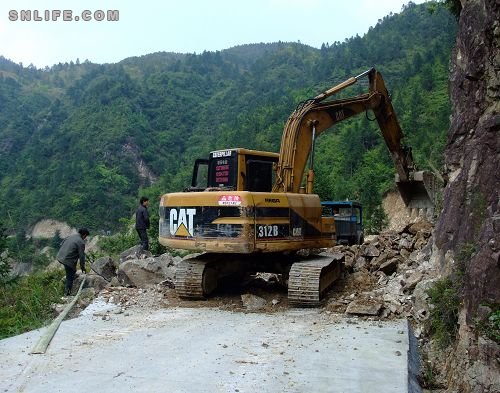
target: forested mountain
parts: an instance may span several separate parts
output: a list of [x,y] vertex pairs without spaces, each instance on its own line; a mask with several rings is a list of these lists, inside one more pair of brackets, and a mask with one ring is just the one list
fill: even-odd
[[[75,226],[85,225],[94,230],[118,229],[119,218],[131,216],[138,196],[144,192],[155,198],[165,192],[182,190],[189,182],[194,158],[206,157],[210,150],[241,146],[278,152],[284,123],[298,103],[348,78],[374,66],[383,74],[403,129],[421,167],[440,167],[450,111],[447,88],[448,62],[457,24],[447,10],[433,3],[418,5],[409,3],[401,13],[387,16],[365,34],[329,44],[327,35],[321,50],[297,43],[283,43],[243,45],[218,52],[204,52],[200,54],[159,53],[126,59],[116,64],[97,65],[88,63],[59,64],[43,70],[18,65],[0,56],[0,190],[1,216],[11,228],[27,227],[43,217],[66,221]],[[392,186],[394,169],[376,124],[363,115],[339,125],[319,138],[316,153],[316,191],[325,199],[359,198],[366,206],[369,216],[379,204],[382,193]],[[347,94],[356,95],[360,89],[352,88]]]

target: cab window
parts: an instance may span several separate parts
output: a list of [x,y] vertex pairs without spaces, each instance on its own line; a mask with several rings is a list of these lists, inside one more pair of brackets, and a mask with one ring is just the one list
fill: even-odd
[[269,160],[247,159],[246,184],[246,190],[250,191],[259,192],[271,192],[273,183],[273,162]]

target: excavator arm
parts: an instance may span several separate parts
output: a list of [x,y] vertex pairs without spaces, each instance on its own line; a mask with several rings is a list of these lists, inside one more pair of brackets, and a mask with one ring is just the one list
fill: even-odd
[[[373,68],[355,77],[351,78],[300,105],[287,120],[282,137],[279,161],[277,165],[276,178],[273,188],[273,192],[300,192],[304,173],[308,159],[310,159],[310,169],[307,175],[306,192],[312,193],[313,180],[314,176],[313,168],[314,146],[315,139],[323,132],[335,124],[372,109],[395,166],[397,174],[396,181],[406,206],[420,208],[431,208],[434,204],[435,183],[433,175],[429,173],[417,172],[410,148],[402,144],[403,133],[401,129],[381,74]],[[324,101],[329,97],[354,84],[361,78],[367,75],[369,80],[369,89],[368,93],[349,98],[330,101]]]

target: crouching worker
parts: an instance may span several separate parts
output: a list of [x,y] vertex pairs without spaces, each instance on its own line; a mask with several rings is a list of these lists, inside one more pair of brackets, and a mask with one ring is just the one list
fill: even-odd
[[56,257],[59,262],[64,265],[66,276],[66,281],[64,295],[67,296],[71,294],[72,287],[76,272],[77,262],[79,260],[82,273],[86,273],[85,258],[85,240],[89,234],[88,228],[80,228],[78,233],[70,236],[65,239],[60,248]]

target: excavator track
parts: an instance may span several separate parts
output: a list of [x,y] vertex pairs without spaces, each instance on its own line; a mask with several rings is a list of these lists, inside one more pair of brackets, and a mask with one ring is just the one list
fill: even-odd
[[198,258],[192,258],[180,262],[176,271],[175,286],[178,296],[182,298],[195,299],[202,299],[209,295],[217,286],[217,272],[211,260],[206,260]]
[[294,263],[290,270],[288,288],[288,301],[290,305],[302,307],[314,307],[319,305],[324,294],[335,281],[342,275],[344,255],[340,254],[336,254],[333,256],[319,256],[311,260]]

